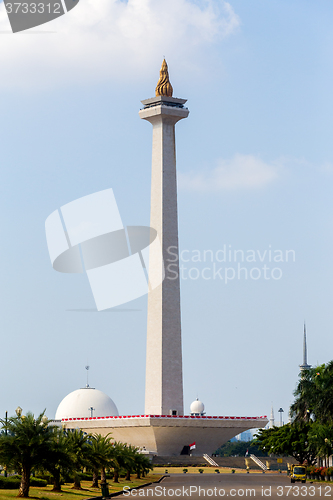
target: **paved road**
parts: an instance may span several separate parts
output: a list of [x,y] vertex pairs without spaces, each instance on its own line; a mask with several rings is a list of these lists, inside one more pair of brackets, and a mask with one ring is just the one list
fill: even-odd
[[300,497],[298,498],[316,499],[333,498],[333,484],[317,483],[312,484],[308,482],[305,484],[297,483],[292,485],[289,478],[284,475],[268,474],[245,474],[237,473],[235,474],[173,474],[166,478],[159,484],[132,491],[126,491],[120,498],[178,498],[198,499],[207,498],[220,498],[227,497],[232,500],[232,497],[239,498],[282,499]]

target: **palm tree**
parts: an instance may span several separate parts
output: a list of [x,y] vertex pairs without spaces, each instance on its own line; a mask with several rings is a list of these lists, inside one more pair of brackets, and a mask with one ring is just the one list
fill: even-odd
[[30,411],[26,416],[21,415],[16,417],[11,417],[6,421],[0,420],[3,427],[8,433],[0,436],[0,462],[9,468],[20,471],[22,475],[18,496],[21,497],[28,497],[29,493],[31,472],[49,457],[53,433],[53,427],[48,425],[48,420],[43,411],[36,419]]
[[117,483],[119,482],[119,473],[121,469],[125,466],[125,462],[123,448],[123,444],[119,442],[113,442],[111,448],[110,447],[109,459],[109,463],[112,468],[113,468],[114,472],[114,482]]
[[85,467],[90,465],[89,460],[90,447],[89,440],[92,437],[81,430],[76,429],[74,430],[67,430],[67,441],[70,455],[72,460],[74,472],[74,482],[73,489],[82,489],[80,479],[78,472]]
[[144,455],[142,453],[136,452],[134,456],[134,461],[135,459],[134,465],[134,469],[137,475],[136,476],[139,480],[141,477],[141,473],[144,478],[149,471],[153,469],[153,467],[149,459]]
[[106,475],[105,470],[108,465],[110,461],[109,457],[111,453],[111,449],[112,447],[110,435],[102,436],[98,434],[94,434],[91,438],[90,443],[89,458],[93,471],[93,482],[92,487],[98,487],[98,474],[101,469],[101,483],[106,483]]
[[123,447],[124,463],[124,467],[126,471],[126,473],[125,480],[130,481],[131,479],[131,473],[133,472],[135,464],[135,459],[138,449],[138,448],[131,445],[124,444]]
[[70,441],[67,433],[64,429],[54,428],[52,438],[49,456],[43,465],[42,463],[43,468],[50,472],[53,477],[53,491],[61,491],[61,473],[65,470],[71,470],[75,465],[75,461],[71,447]]

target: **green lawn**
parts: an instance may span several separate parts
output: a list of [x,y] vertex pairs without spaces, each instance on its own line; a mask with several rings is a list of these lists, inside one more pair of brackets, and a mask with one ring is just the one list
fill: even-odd
[[[30,498],[45,500],[83,500],[92,497],[101,496],[101,488],[91,488],[91,481],[82,481],[81,483],[83,490],[76,490],[72,489],[72,484],[66,484],[62,486],[62,492],[52,492],[52,485],[43,488],[35,487],[30,487],[30,493],[29,491]],[[135,487],[147,483],[157,481],[161,476],[161,474],[155,474],[151,473],[141,480],[135,479],[135,475],[132,476],[132,481],[125,481],[125,479],[119,478],[119,484],[111,482],[113,481],[108,479],[109,488],[109,492],[112,493],[123,489],[124,486]],[[10,490],[0,489],[0,500],[10,500],[17,497],[18,490]]]

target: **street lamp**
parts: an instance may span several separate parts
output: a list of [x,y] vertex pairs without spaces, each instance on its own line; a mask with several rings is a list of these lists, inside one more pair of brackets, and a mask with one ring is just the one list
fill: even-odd
[[21,417],[22,413],[22,408],[19,406],[18,406],[15,411],[18,417]]
[[278,411],[280,414],[280,426],[282,426],[282,413],[285,411],[280,407]]
[[[8,419],[8,411],[6,411],[5,414],[5,433],[6,437],[8,433],[7,425]],[[7,467],[5,464],[4,469],[4,477],[7,477]]]

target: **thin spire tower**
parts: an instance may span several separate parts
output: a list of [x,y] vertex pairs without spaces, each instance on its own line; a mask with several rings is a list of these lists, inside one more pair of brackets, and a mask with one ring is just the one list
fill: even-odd
[[272,403],[271,410],[271,414],[270,416],[268,428],[273,428],[275,424],[274,414],[273,405]]
[[304,329],[303,348],[303,362],[301,366],[300,364],[300,368],[301,372],[302,372],[311,368],[311,364],[310,366],[307,362],[307,351],[306,332],[306,326],[304,321]]

